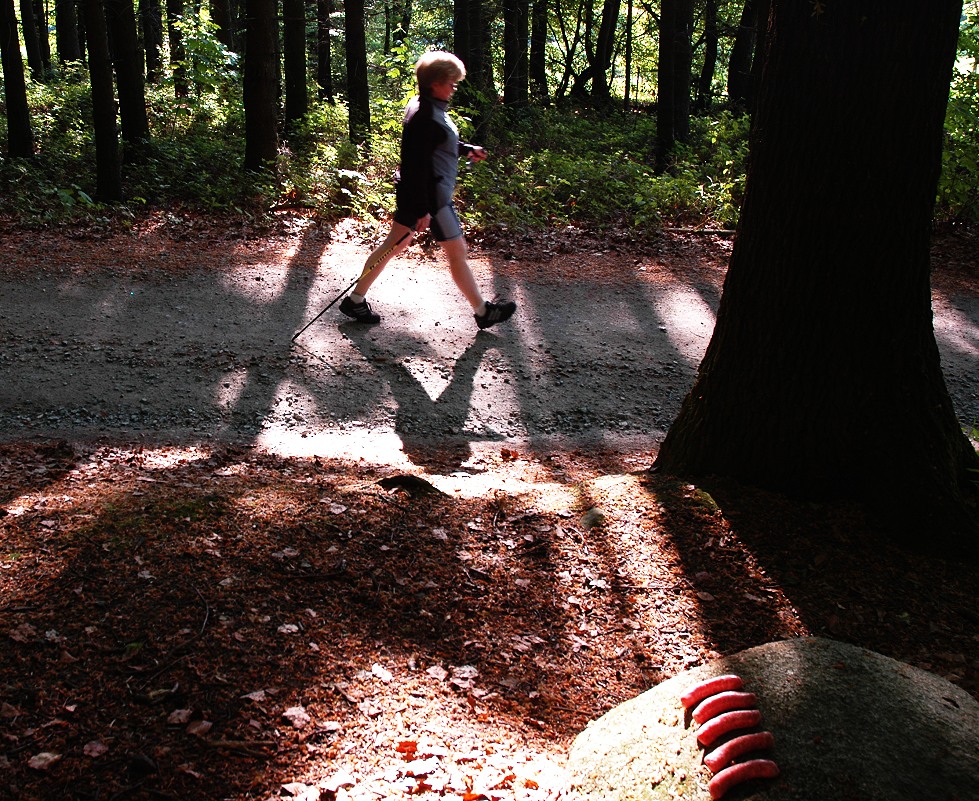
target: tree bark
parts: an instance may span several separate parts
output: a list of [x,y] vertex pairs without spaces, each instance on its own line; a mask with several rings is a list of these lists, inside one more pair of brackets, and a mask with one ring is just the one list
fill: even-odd
[[704,8],[704,59],[697,86],[697,94],[695,108],[697,112],[704,113],[710,110],[713,99],[713,84],[718,55],[719,35],[717,20],[718,0],[706,0]]
[[326,100],[332,104],[334,100],[334,90],[332,74],[332,45],[331,40],[333,0],[317,0],[317,16],[318,22],[317,33],[317,74],[318,96],[320,100]]
[[166,0],[167,21],[169,44],[169,56],[173,76],[175,97],[180,98],[188,97],[190,90],[186,65],[187,56],[181,31],[174,23],[183,16],[184,10],[183,0]]
[[761,4],[760,0],[745,0],[740,20],[728,59],[727,93],[731,104],[744,109],[748,107],[749,84],[758,17],[758,8]]
[[245,116],[245,146],[244,169],[257,173],[274,171],[278,148],[277,124],[278,120],[278,72],[277,55],[278,33],[276,0],[247,0],[245,8],[246,18],[246,36],[243,83],[243,101]]
[[285,128],[287,135],[308,112],[306,35],[305,0],[282,0],[283,18],[283,46],[285,89]]
[[529,71],[528,67],[529,57],[528,49],[529,41],[529,9],[528,0],[503,0],[504,30],[504,105],[527,105],[529,98]]
[[139,0],[139,16],[145,54],[146,72],[147,81],[155,84],[159,79],[162,73],[163,24],[161,0]]
[[33,132],[31,126],[26,90],[26,81],[19,40],[14,0],[0,0],[0,61],[2,59],[4,95],[6,104],[7,126],[7,144],[9,157],[24,158],[33,156],[35,152]]
[[538,103],[546,104],[550,97],[548,85],[546,60],[548,12],[548,0],[532,0],[529,65],[529,79],[533,97]]
[[977,555],[976,484],[969,472],[979,461],[956,419],[943,377],[933,329],[929,277],[930,224],[941,163],[943,127],[962,0],[936,0],[930,4],[860,0],[814,7],[791,0],[775,0],[751,143],[751,157],[743,209],[713,335],[696,380],[662,446],[656,465],[668,473],[721,475],[811,498],[852,497],[889,511],[895,537],[945,548],[948,553]]
[[21,23],[28,65],[33,80],[38,81],[42,80],[44,75],[44,66],[42,61],[38,35],[38,27],[34,14],[32,0],[21,0],[20,4],[21,18]]
[[96,150],[96,199],[103,202],[119,202],[123,198],[121,167],[122,162],[116,123],[116,105],[113,87],[112,65],[109,53],[107,27],[101,0],[83,0],[82,6],[87,43],[89,71],[93,106],[93,125]]
[[56,47],[59,61],[64,64],[81,60],[82,56],[76,9],[74,0],[55,0]]
[[349,139],[356,144],[366,144],[369,135],[371,123],[365,24],[364,17],[365,9],[363,0],[346,0],[344,17],[345,37],[345,49],[347,72],[347,87],[349,118]]
[[116,81],[118,93],[122,138],[125,147],[124,154],[127,161],[137,160],[150,138],[145,92],[143,52],[138,43],[135,13],[132,0],[104,0],[106,20],[113,44]]

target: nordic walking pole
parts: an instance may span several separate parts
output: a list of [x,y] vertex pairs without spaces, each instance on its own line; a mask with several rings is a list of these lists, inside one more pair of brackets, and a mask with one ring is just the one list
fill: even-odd
[[386,250],[379,254],[373,265],[364,269],[362,273],[349,284],[342,292],[292,336],[291,341],[295,342],[299,336],[303,333],[327,311],[340,300],[365,276],[374,270],[378,265],[382,263],[386,256],[411,235],[416,231],[412,228]]

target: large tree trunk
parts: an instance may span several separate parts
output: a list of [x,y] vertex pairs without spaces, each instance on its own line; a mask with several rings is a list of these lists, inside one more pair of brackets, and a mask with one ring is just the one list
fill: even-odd
[[285,127],[287,135],[308,112],[308,101],[306,75],[307,68],[305,4],[304,0],[283,0],[283,45],[285,88]]
[[968,472],[979,460],[959,426],[945,385],[932,324],[929,279],[930,222],[941,162],[943,125],[962,0],[899,3],[870,0],[823,4],[818,11],[796,0],[775,0],[753,131],[745,200],[714,333],[695,383],[661,449],[657,466],[671,473],[723,475],[809,497],[848,496],[871,501],[907,525],[911,538],[977,555],[975,491]]
[[762,4],[762,0],[745,0],[740,20],[728,59],[727,89],[729,101],[735,106],[746,109],[748,105],[750,75],[756,35],[757,34],[758,8]]
[[702,113],[709,111],[712,104],[713,84],[718,55],[719,33],[717,20],[718,0],[706,0],[704,8],[704,59],[697,86],[695,110]]
[[17,27],[16,13],[13,0],[0,0],[0,55],[2,59],[4,94],[6,105],[8,155],[12,157],[29,157],[34,155],[34,139],[32,130],[26,92],[26,81]]
[[345,4],[344,22],[345,32],[345,49],[347,72],[347,89],[349,116],[349,139],[356,144],[366,144],[371,125],[365,21],[365,8],[363,0],[347,0]]
[[244,169],[254,172],[273,171],[278,149],[277,123],[278,113],[278,67],[277,60],[278,28],[276,15],[277,7],[276,0],[248,0],[246,4],[246,36],[243,84],[243,101],[245,116],[245,150]]
[[76,9],[74,0],[55,0],[56,47],[59,61],[63,64],[81,60],[82,54]]
[[82,7],[87,42],[89,71],[93,106],[93,125],[96,149],[96,199],[105,202],[116,202],[122,199],[121,155],[116,127],[116,105],[113,88],[112,66],[109,54],[107,27],[101,0],[83,0]]
[[149,125],[146,105],[143,52],[138,43],[135,13],[132,0],[105,0],[104,5],[108,27],[111,32],[115,61],[114,65],[118,92],[122,137],[125,147],[126,161],[138,160],[150,137]]

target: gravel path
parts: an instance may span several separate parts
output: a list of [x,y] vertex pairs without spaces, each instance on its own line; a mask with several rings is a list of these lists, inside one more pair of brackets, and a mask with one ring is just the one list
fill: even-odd
[[[205,441],[260,445],[284,453],[338,453],[361,457],[382,446],[409,456],[433,444],[458,451],[460,464],[477,444],[655,449],[690,385],[711,333],[721,274],[700,271],[688,282],[656,256],[591,253],[591,262],[563,256],[544,265],[522,265],[480,252],[472,263],[488,295],[498,292],[518,301],[518,314],[511,322],[480,334],[440,260],[417,247],[392,265],[372,291],[372,303],[385,319],[374,328],[344,322],[335,306],[293,344],[291,335],[335,297],[356,273],[367,247],[351,238],[325,237],[314,248],[298,234],[256,247],[244,243],[179,248],[160,245],[134,254],[94,242],[74,244],[38,272],[25,266],[31,243],[22,241],[15,261],[1,267],[0,324],[0,440],[34,437],[179,443]],[[950,391],[963,424],[979,422],[979,297],[935,295],[936,327]],[[199,262],[172,268],[197,254]]]

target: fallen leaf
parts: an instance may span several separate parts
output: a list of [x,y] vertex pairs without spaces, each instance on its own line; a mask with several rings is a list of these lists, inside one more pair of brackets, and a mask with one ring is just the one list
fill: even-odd
[[212,722],[204,720],[200,720],[191,723],[188,725],[186,730],[188,734],[201,737],[208,733],[213,726]]
[[103,743],[97,740],[87,743],[83,748],[83,753],[87,756],[94,758],[100,757],[101,756],[108,752],[109,748]]
[[45,771],[62,759],[63,755],[51,752],[41,752],[33,757],[28,761],[28,765],[33,769],[41,771]]
[[282,717],[289,721],[293,728],[298,729],[306,728],[311,722],[311,717],[306,711],[304,707],[300,705],[286,709],[283,713]]

